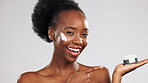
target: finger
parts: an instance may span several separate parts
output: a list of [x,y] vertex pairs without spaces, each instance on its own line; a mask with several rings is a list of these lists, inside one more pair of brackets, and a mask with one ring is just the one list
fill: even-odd
[[87,75],[87,79],[91,78],[90,77],[90,75],[89,74],[85,74]]
[[99,69],[102,69],[104,67],[102,66],[97,66],[84,70],[86,73],[87,74],[95,71]]
[[143,59],[145,60],[140,61],[135,65],[138,67],[139,67],[143,65],[148,63],[148,59]]
[[146,60],[138,61],[140,62],[132,64],[128,65],[125,66],[129,66],[131,69],[135,69],[143,65],[148,63],[148,59],[144,59]]
[[139,62],[148,63],[148,59],[145,59]]
[[87,79],[87,82],[90,83],[90,79]]

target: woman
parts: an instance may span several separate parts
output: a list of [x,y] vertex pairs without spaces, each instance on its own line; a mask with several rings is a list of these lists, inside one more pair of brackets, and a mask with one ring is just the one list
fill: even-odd
[[[49,65],[48,65],[44,68],[38,71],[34,72],[29,72],[22,74],[19,80],[18,79],[18,83],[110,83],[109,73],[107,68],[100,66],[90,67],[76,62],[77,58],[87,45],[87,38],[89,30],[89,29],[86,17],[84,13],[78,6],[78,4],[71,0],[39,0],[39,1],[36,6],[32,15],[33,28],[34,30],[41,38],[50,43],[52,42],[54,46],[53,56],[51,61]],[[148,63],[148,60],[146,60],[139,62],[139,63],[126,66],[122,65],[122,64],[117,66],[114,71],[112,83],[120,83],[121,81],[122,76],[128,72],[129,72],[140,66],[145,64]]]

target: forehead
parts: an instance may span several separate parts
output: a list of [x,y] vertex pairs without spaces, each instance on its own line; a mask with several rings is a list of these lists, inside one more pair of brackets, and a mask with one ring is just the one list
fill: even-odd
[[59,19],[57,23],[60,25],[67,26],[77,27],[81,27],[88,28],[88,24],[85,16],[82,12],[75,10],[66,10],[68,11],[64,11],[60,13],[58,17],[59,17]]

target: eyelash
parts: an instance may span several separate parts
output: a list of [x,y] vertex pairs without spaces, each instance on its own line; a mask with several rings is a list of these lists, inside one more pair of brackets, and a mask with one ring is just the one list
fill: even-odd
[[89,36],[88,35],[88,33],[81,34],[85,37]]
[[70,35],[74,35],[74,33],[72,32],[65,32]]
[[[83,33],[82,36],[86,38],[88,35],[88,33]],[[74,35],[74,32],[69,32],[71,31],[65,33],[69,34],[67,35]]]

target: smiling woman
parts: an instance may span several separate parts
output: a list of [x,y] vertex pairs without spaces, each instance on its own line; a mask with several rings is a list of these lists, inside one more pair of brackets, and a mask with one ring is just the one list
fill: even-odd
[[18,81],[18,83],[89,83],[87,82],[96,83],[101,82],[105,83],[109,83],[110,81],[109,74],[107,68],[101,66],[97,66],[93,67],[87,66],[81,64],[76,61],[79,56],[84,49],[87,45],[88,28],[89,28],[87,20],[85,15],[83,11],[79,8],[78,4],[73,1],[74,0],[39,0],[39,1],[35,7],[34,12],[32,15],[33,29],[38,35],[40,37],[46,41],[50,43],[52,42],[54,46],[53,56],[51,61],[49,65],[48,65],[44,68],[38,71],[32,72],[23,73]]
[[[72,60],[72,62],[76,60],[78,56],[87,45],[86,39],[87,41],[87,36],[83,35],[85,34],[89,33],[88,32],[86,28],[87,27],[84,23],[85,19],[86,20],[84,16],[80,11],[72,10],[67,10],[69,11],[65,11],[61,12],[59,16],[60,18],[56,23],[56,30],[54,30],[51,26],[50,28],[52,29],[49,29],[49,33],[47,34],[49,34],[51,39],[50,40],[54,39],[53,40],[54,46],[56,48],[54,52],[56,52],[53,54],[57,54],[54,56],[60,56],[64,58],[68,61],[68,60]],[[61,54],[58,54],[59,52]],[[58,53],[56,53],[57,51]]]
[[[92,67],[81,64],[76,61],[79,56],[84,49],[87,45],[88,27],[89,29],[88,23],[86,17],[84,13],[79,7],[77,3],[76,3],[72,0],[39,0],[36,6],[35,7],[34,12],[32,15],[33,29],[38,35],[40,37],[49,43],[53,43],[54,47],[53,56],[51,61],[49,65],[38,71],[32,72],[27,72],[21,75],[20,80],[19,78],[18,83],[110,83],[109,73],[107,68],[100,66],[96,66]],[[130,71],[148,62],[148,60],[146,60],[139,63],[129,66],[120,65],[115,68],[115,71],[113,77],[113,83],[119,83],[121,80],[121,76]]]

